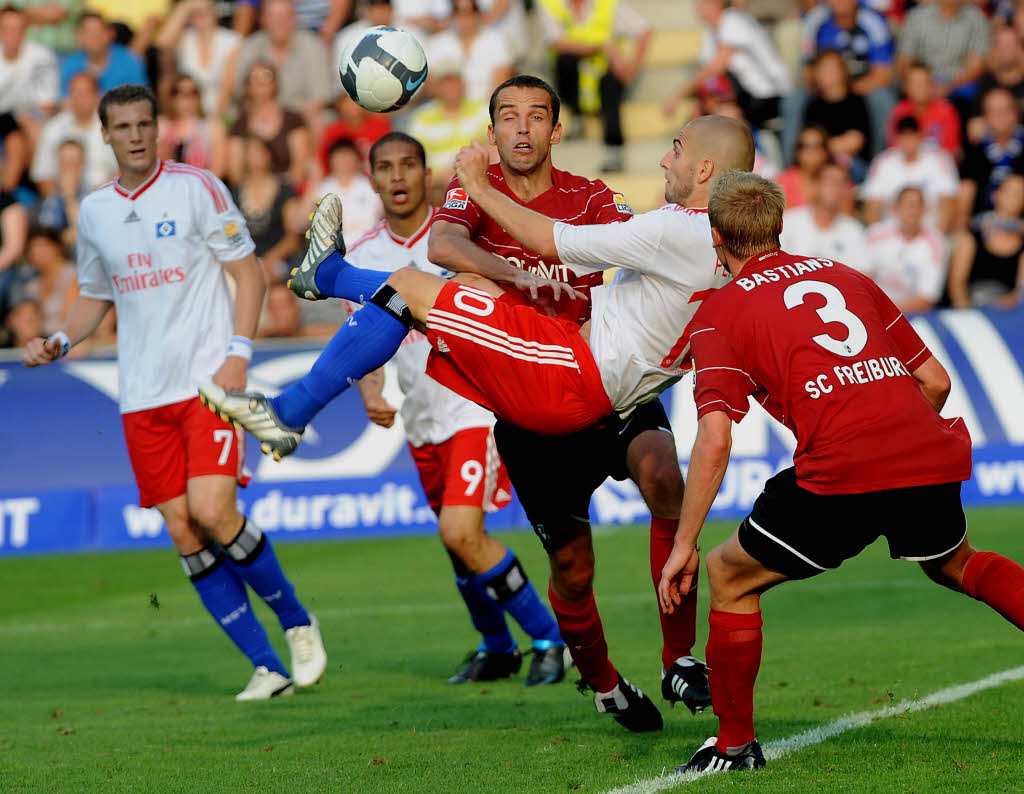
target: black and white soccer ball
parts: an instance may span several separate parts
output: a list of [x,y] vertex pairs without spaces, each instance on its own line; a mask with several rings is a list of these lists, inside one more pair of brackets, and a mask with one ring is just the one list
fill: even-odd
[[388,112],[396,110],[408,103],[421,88],[427,77],[427,61],[423,48],[413,35],[402,29],[384,26],[369,28],[364,35],[351,43],[342,54],[339,69],[342,86],[356,103],[372,112]]

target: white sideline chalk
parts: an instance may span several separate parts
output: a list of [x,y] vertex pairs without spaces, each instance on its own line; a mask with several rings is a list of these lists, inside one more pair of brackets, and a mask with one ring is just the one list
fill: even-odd
[[[877,710],[854,713],[789,737],[769,742],[762,747],[767,761],[776,760],[791,753],[822,743],[828,739],[851,730],[866,726],[877,721],[959,701],[985,690],[1010,682],[1024,680],[1024,665],[995,673],[978,680],[945,688],[920,699],[904,701]],[[704,777],[707,773],[693,773],[677,774],[673,773],[645,780],[638,780],[633,784],[613,789],[606,794],[652,794],[676,788]],[[738,774],[758,774],[754,771]]]

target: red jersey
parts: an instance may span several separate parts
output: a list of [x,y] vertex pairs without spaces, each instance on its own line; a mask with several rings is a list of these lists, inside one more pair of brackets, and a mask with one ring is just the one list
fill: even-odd
[[[471,239],[483,249],[503,257],[515,265],[543,277],[565,282],[589,297],[590,288],[603,284],[603,270],[579,265],[567,266],[556,260],[544,261],[535,253],[526,249],[491,218],[482,212],[460,185],[456,177],[450,182],[443,207],[438,212],[435,219],[461,224],[469,230]],[[553,187],[529,202],[522,202],[507,185],[499,164],[492,164],[487,171],[491,185],[520,204],[550,218],[575,225],[603,224],[627,220],[634,214],[622,194],[614,193],[600,180],[591,180],[552,168]],[[590,318],[590,299],[559,302],[558,316],[581,324]]]
[[751,395],[796,435],[795,466],[798,484],[817,494],[845,494],[967,480],[971,471],[971,440],[962,419],[942,419],[926,401],[911,373],[932,355],[902,313],[870,278],[839,263],[773,251],[751,260],[738,277],[705,300],[689,326],[698,417],[720,409],[738,423],[747,412]]

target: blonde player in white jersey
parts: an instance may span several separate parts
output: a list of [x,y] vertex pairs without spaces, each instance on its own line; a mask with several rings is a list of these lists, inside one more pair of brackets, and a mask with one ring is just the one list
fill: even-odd
[[[326,656],[317,621],[303,608],[277,560],[269,539],[237,510],[237,487],[244,460],[243,440],[227,422],[204,411],[196,395],[196,383],[210,378],[227,388],[243,388],[266,283],[245,223],[223,184],[208,171],[157,158],[156,100],[150,88],[127,84],[106,93],[98,106],[104,140],[112,147],[121,175],[84,198],[79,212],[77,253],[80,293],[60,332],[27,344],[23,362],[30,367],[51,363],[92,333],[112,306],[117,308],[119,399],[128,449],[143,506],[160,510],[186,572],[206,609],[253,664],[254,674],[236,700],[264,700],[319,681],[326,667]],[[247,583],[278,616],[291,650],[292,677],[276,653],[248,603]],[[224,273],[236,281],[236,297],[233,306]]]
[[[409,333],[393,359],[404,398],[401,407],[402,422],[428,503],[438,516],[439,532],[454,567],[456,585],[482,638],[448,683],[502,679],[519,671],[523,658],[506,622],[505,611],[531,636],[533,657],[523,685],[532,686],[555,683],[564,677],[564,646],[554,620],[510,548],[485,532],[485,514],[504,507],[511,501],[511,485],[493,438],[494,415],[436,382],[425,373],[430,346],[424,334],[414,330]],[[376,142],[369,152],[371,184],[382,200],[386,218],[356,241],[346,253],[347,260],[362,267],[411,267],[443,277],[453,274],[431,263],[427,257],[428,237],[436,212],[427,199],[428,172],[422,143],[408,135],[392,131]],[[383,398],[383,369],[359,380],[359,389],[371,421],[386,427],[392,426],[397,411]]]
[[[483,278],[461,275],[450,282],[408,267],[391,274],[360,269],[346,263],[335,246],[341,223],[340,201],[334,196],[322,201],[313,217],[310,249],[297,276],[313,280],[322,294],[366,302],[358,325],[346,324],[331,341],[308,377],[272,401],[255,392],[232,393],[210,383],[199,386],[205,401],[243,425],[276,455],[286,454],[299,444],[303,426],[282,421],[281,410],[311,415],[364,374],[391,358],[411,325],[425,326],[432,348],[427,374],[507,421],[534,432],[556,435],[598,425],[614,414],[623,415],[680,379],[689,346],[685,328],[705,295],[727,283],[728,274],[715,256],[705,207],[713,178],[725,170],[751,170],[755,150],[748,126],[722,116],[703,116],[688,123],[660,163],[665,173],[667,206],[618,224],[577,227],[553,221],[511,200],[487,183],[488,152],[478,144],[461,151],[455,164],[461,183],[474,202],[520,242],[543,257],[622,269],[612,284],[594,289],[592,320],[580,328],[541,314],[520,297]],[[560,599],[559,628],[585,681],[595,690],[595,706],[634,731],[659,730],[663,721],[652,701],[623,678],[612,666],[592,591],[592,546],[588,535],[574,542],[584,563],[551,554],[551,592]],[[568,288],[553,281],[542,286],[558,296]],[[700,560],[695,552],[684,570],[692,576]],[[331,279],[317,279],[317,271],[325,265]]]

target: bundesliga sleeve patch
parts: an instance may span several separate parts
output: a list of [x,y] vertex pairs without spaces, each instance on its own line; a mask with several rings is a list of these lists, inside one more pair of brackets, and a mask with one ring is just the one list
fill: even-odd
[[447,191],[445,202],[443,207],[447,209],[452,209],[465,210],[468,205],[468,194],[464,189],[457,187]]
[[237,246],[243,243],[243,238],[237,223],[233,221],[229,221],[224,226],[224,231],[230,245]]
[[622,193],[613,193],[613,200],[615,207],[619,213],[633,215],[633,210]]

